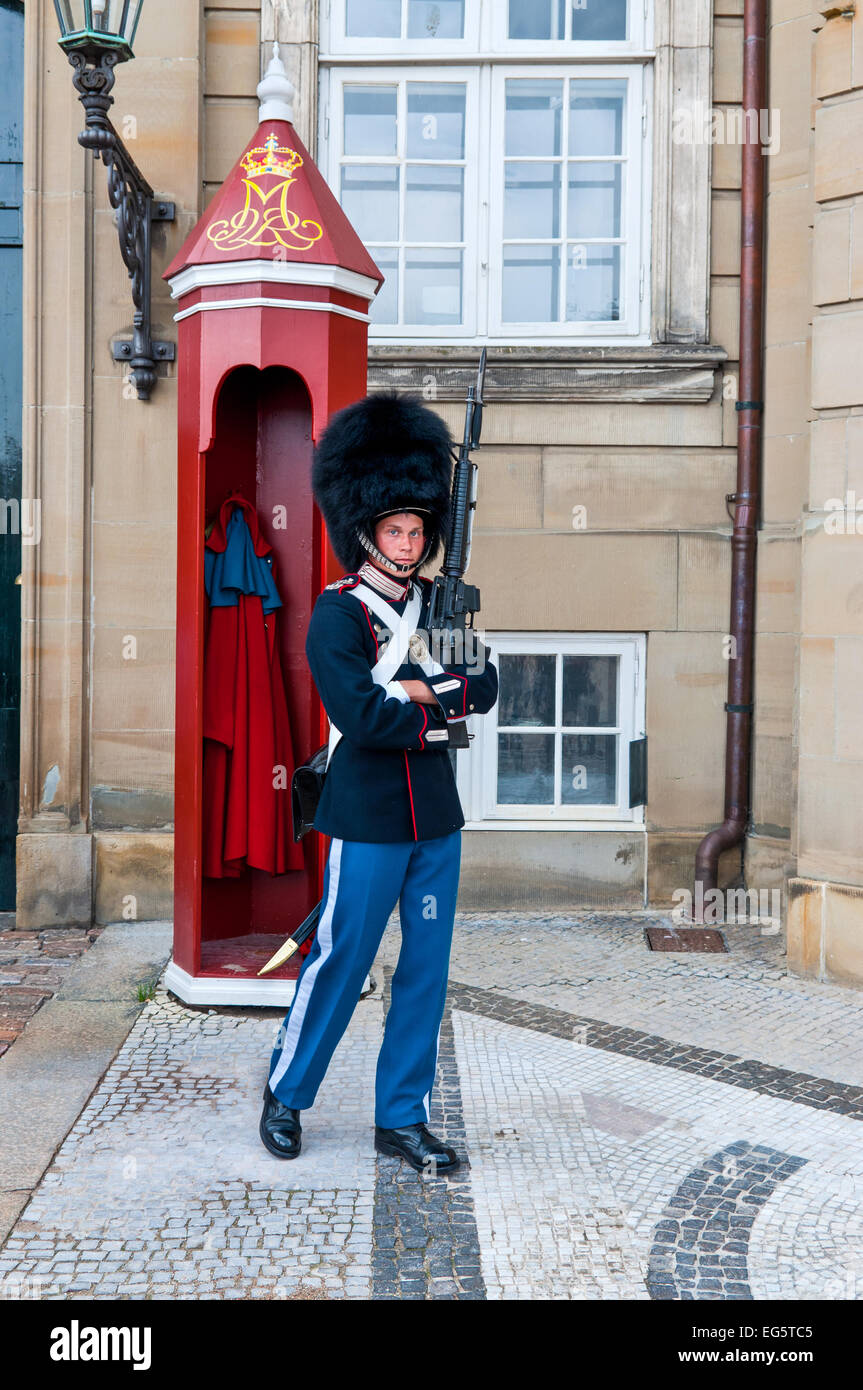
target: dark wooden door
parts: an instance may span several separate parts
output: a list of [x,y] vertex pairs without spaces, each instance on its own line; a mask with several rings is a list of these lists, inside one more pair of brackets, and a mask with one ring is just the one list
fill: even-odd
[[[3,56],[4,73],[0,88],[0,910],[15,910],[15,841],[17,825],[19,777],[21,526],[38,518],[38,504],[21,505],[22,319],[22,164],[24,5],[16,0],[0,0],[0,52]],[[38,521],[29,534],[34,542],[40,534]]]

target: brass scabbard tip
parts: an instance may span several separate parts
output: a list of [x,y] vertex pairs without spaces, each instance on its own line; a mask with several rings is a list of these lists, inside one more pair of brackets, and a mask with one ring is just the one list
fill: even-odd
[[287,961],[295,953],[298,948],[297,943],[290,937],[257,973],[259,977],[268,973],[276,969]]

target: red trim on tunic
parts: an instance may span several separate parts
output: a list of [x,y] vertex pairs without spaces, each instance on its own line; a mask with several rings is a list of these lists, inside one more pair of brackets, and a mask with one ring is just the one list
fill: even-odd
[[410,777],[407,750],[403,750],[404,754],[410,801],[411,811],[415,840],[418,839],[415,820],[414,807]]
[[467,677],[460,676],[456,673],[447,673],[455,678],[464,682],[463,689],[463,715],[467,714],[466,703],[466,698],[468,686],[468,682]]
[[373,627],[367,606],[361,599],[360,601],[362,607],[367,619],[372,636],[375,642],[376,650],[376,657],[378,650],[378,640]]

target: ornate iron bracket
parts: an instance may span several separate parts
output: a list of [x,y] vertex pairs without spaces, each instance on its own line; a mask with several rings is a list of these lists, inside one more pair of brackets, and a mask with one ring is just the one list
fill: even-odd
[[121,253],[131,281],[132,297],[135,308],[132,339],[116,340],[111,347],[114,360],[128,362],[131,367],[131,378],[140,400],[148,400],[157,380],[156,361],[174,361],[175,343],[151,338],[151,226],[153,221],[174,221],[175,209],[173,202],[158,199],[129,154],[108,116],[116,63],[121,60],[119,53],[94,47],[76,49],[67,55],[73,68],[73,82],[86,114],[86,127],[78,136],[79,143],[101,159],[108,171],[108,197],[115,214]]

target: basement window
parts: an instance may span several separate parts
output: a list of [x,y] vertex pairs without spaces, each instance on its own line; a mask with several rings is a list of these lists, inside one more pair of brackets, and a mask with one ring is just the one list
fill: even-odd
[[644,739],[644,634],[485,633],[499,674],[500,690],[497,706],[488,714],[468,720],[468,730],[475,735],[468,750],[452,754],[467,828],[617,828],[643,822],[643,806],[630,807],[630,745]]

